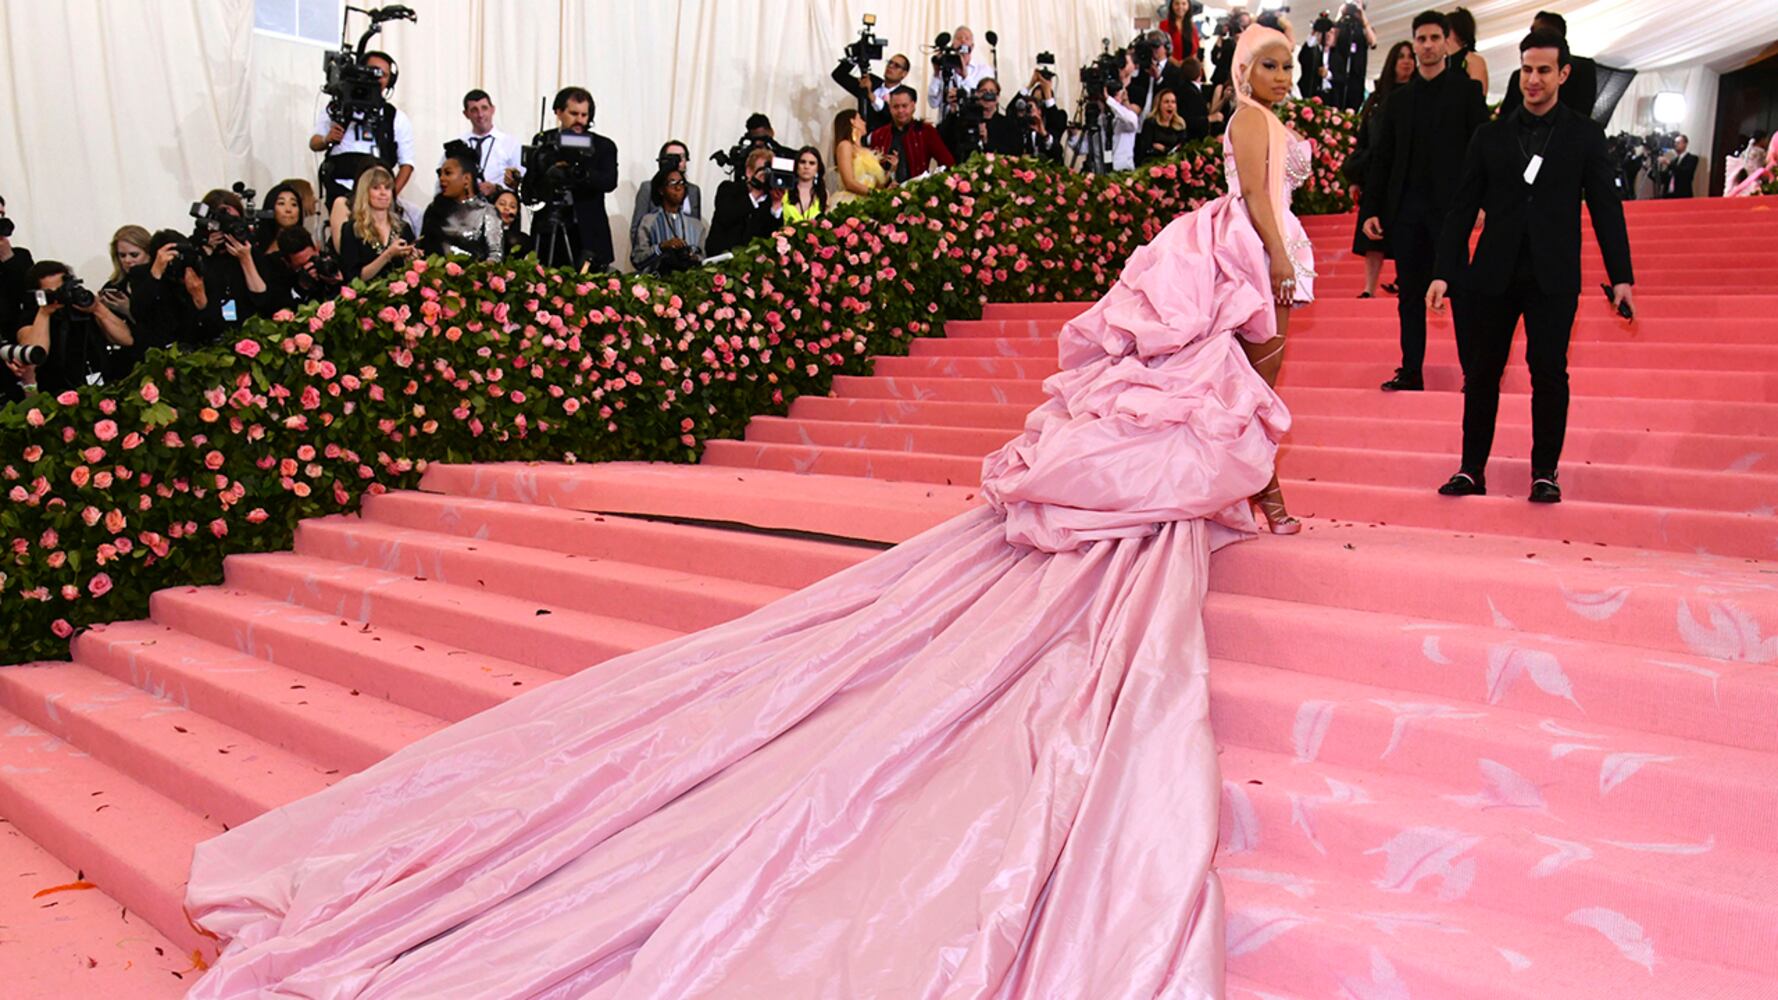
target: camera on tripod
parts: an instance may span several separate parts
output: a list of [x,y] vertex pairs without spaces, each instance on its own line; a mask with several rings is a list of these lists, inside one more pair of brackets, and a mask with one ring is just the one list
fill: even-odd
[[1130,50],[1138,71],[1145,74],[1151,73],[1157,59],[1165,58],[1162,45],[1144,35],[1137,38],[1132,44]]
[[1083,91],[1083,98],[1091,108],[1102,106],[1109,97],[1116,96],[1122,89],[1121,73],[1121,59],[1109,52],[1099,56],[1081,68],[1079,78]]
[[874,34],[876,19],[875,14],[865,13],[863,17],[863,25],[858,38],[844,49],[845,59],[856,67],[861,75],[869,72],[871,62],[882,59],[888,40]]
[[594,163],[594,138],[591,133],[566,130],[559,130],[543,135],[537,143],[523,148],[522,157],[529,166],[527,181],[535,180],[535,200],[550,203],[566,203],[572,201],[571,188],[591,182]]
[[93,292],[86,288],[80,278],[69,273],[64,279],[58,288],[51,290],[38,290],[34,293],[37,306],[63,305],[81,309],[91,308],[96,300]]
[[759,148],[773,148],[774,140],[769,136],[744,134],[738,142],[728,149],[717,151],[710,156],[711,160],[727,171],[738,177],[753,150]]
[[339,124],[356,123],[371,127],[380,125],[388,107],[384,97],[385,87],[382,71],[368,64],[368,45],[371,39],[382,30],[383,23],[392,20],[418,21],[416,12],[406,6],[391,6],[369,10],[348,6],[345,10],[368,15],[371,24],[360,38],[355,50],[347,45],[343,23],[340,49],[324,53],[324,91],[330,98],[327,108],[328,117]]

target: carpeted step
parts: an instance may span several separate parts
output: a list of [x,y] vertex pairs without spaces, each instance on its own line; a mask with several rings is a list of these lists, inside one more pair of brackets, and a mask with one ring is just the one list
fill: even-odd
[[[1778,437],[1778,405],[1768,403],[1726,402],[1709,398],[1686,400],[1643,399],[1577,394],[1571,398],[1568,424],[1620,430],[1762,437]],[[1460,425],[1463,403],[1461,393],[1451,391],[1384,393],[1374,385],[1357,387],[1289,385],[1280,388],[1281,394],[1299,421],[1314,415],[1332,414],[1352,418],[1428,420],[1456,427]],[[1530,400],[1528,392],[1506,392],[1501,397],[1500,410],[1505,420],[1528,419]]]
[[[195,929],[186,918],[182,905],[193,846],[224,831],[221,821],[201,817],[90,754],[0,708],[0,761],[6,761],[0,786],[0,815],[127,909],[132,918],[142,919],[176,945],[182,955],[198,954],[207,962],[217,955],[216,942]],[[0,675],[29,667],[7,667]]]
[[29,839],[13,824],[0,818],[0,870],[6,880],[0,890],[0,926],[5,928],[0,955],[0,979],[10,1000],[64,1000],[71,997],[118,997],[133,1000],[177,1000],[197,976],[200,968],[172,942],[115,899]]
[[861,423],[768,417],[755,417],[748,424],[745,440],[749,442],[802,445],[814,447],[919,452],[964,456],[976,459],[994,450],[1016,435],[1016,431],[909,424]]
[[494,655],[462,649],[435,639],[351,619],[234,588],[177,588],[158,592],[150,599],[153,620],[174,630],[282,668],[291,669],[371,699],[390,702],[429,717],[455,722],[557,678],[558,673],[512,662]]
[[72,745],[193,812],[228,825],[238,825],[274,807],[321,790],[333,782],[336,771],[305,760],[266,741],[78,663],[54,663],[0,669],[0,709]]
[[[75,640],[75,661],[119,681],[167,698],[205,718],[219,720],[304,760],[346,773],[359,771],[445,726],[443,721],[305,671],[281,666],[154,622],[126,622],[92,628]],[[331,618],[308,629],[325,633],[338,627],[338,622]]]
[[471,593],[505,596],[516,600],[641,623],[677,632],[696,631],[736,618],[790,593],[785,589],[606,559],[588,559],[576,554],[414,529],[350,517],[308,519],[299,526],[294,547],[296,554],[455,586]]
[[526,600],[442,583],[408,574],[392,573],[291,554],[279,553],[229,557],[224,566],[228,585],[352,620],[414,633],[460,648],[562,673],[572,673],[605,660],[677,637],[679,632],[610,615],[592,614],[537,600]]
[[[1606,727],[1757,753],[1778,753],[1778,732],[1769,723],[1778,716],[1778,672],[1748,664],[1725,663],[1698,656],[1569,637],[1355,610],[1218,591],[1205,610],[1211,654],[1217,658],[1267,666],[1314,678],[1389,689],[1397,700],[1451,702],[1522,712],[1584,728]],[[1295,694],[1309,679],[1274,677],[1282,692]],[[1340,658],[1323,655],[1327,648],[1346,651]]]
[[980,479],[981,459],[962,456],[898,451],[832,448],[792,444],[717,440],[708,442],[703,459],[705,465],[744,468],[763,468],[795,473],[850,476],[874,479],[942,484],[950,486],[976,486]]

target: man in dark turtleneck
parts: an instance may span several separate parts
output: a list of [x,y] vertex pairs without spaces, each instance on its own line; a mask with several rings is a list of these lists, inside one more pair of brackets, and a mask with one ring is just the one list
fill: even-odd
[[1375,241],[1387,240],[1396,263],[1399,300],[1401,363],[1394,376],[1381,386],[1386,391],[1421,391],[1426,335],[1425,294],[1432,277],[1438,235],[1456,188],[1464,151],[1476,129],[1486,120],[1488,112],[1480,84],[1462,73],[1446,71],[1447,18],[1437,11],[1427,11],[1415,17],[1413,43],[1418,72],[1409,82],[1392,93],[1378,113],[1360,208],[1365,234]]
[[[1518,322],[1523,317],[1532,390],[1533,441],[1529,501],[1547,504],[1561,501],[1556,469],[1564,439],[1569,396],[1566,354],[1581,289],[1580,207],[1583,196],[1610,280],[1613,305],[1633,317],[1632,268],[1624,216],[1602,126],[1559,101],[1559,92],[1569,78],[1570,57],[1562,35],[1538,29],[1520,42],[1523,103],[1517,110],[1479,129],[1467,152],[1460,184],[1441,234],[1436,275],[1426,294],[1427,305],[1438,310],[1452,284],[1466,297],[1466,322],[1457,326],[1459,355],[1464,375],[1463,450],[1459,470],[1439,491],[1449,497],[1485,494],[1485,473],[1495,429],[1500,383]],[[1468,250],[1469,235],[1481,210],[1487,217],[1472,262]]]

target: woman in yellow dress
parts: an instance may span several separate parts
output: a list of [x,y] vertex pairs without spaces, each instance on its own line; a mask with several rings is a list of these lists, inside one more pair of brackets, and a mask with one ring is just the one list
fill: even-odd
[[834,163],[841,179],[841,189],[833,199],[835,204],[847,202],[893,184],[892,179],[877,156],[864,141],[866,130],[864,119],[852,108],[836,114],[834,125],[835,140],[833,149]]

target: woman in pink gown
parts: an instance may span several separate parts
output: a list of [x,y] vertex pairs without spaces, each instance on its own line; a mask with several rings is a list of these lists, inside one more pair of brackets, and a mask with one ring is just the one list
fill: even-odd
[[[706,998],[1213,998],[1222,995],[1222,897],[1212,869],[1220,788],[1207,711],[1207,654],[1201,619],[1209,551],[1257,530],[1250,498],[1267,490],[1287,413],[1261,371],[1276,370],[1283,302],[1304,300],[1310,273],[1271,266],[1266,250],[1294,232],[1283,202],[1288,137],[1263,106],[1247,106],[1232,143],[1241,176],[1268,178],[1252,216],[1235,193],[1177,220],[1133,257],[1114,290],[1061,334],[1061,367],[1022,435],[985,461],[985,506],[737,621],[590,668],[420,741],[369,770],[199,845],[187,896],[190,914],[227,946],[191,997]],[[1294,47],[1283,34],[1255,26],[1240,41],[1237,80],[1262,56],[1285,66]]]

